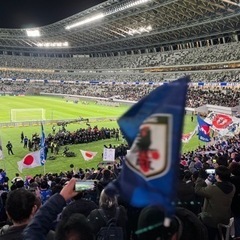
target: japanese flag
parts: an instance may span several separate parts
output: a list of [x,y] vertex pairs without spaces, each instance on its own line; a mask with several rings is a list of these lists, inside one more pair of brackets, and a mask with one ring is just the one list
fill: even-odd
[[84,160],[89,161],[87,160],[91,160],[96,156],[97,152],[93,152],[89,151],[80,150],[82,155],[84,159]]
[[37,152],[32,152],[27,154],[21,161],[17,162],[19,171],[22,172],[22,169],[27,168],[33,168],[39,166],[41,166],[40,151],[35,151]]

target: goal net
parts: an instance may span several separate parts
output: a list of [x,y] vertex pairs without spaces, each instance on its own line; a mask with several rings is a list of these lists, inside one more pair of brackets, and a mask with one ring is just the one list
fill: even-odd
[[32,121],[39,121],[46,120],[45,113],[45,109],[39,108],[29,108],[25,109],[11,109],[11,121],[14,122]]

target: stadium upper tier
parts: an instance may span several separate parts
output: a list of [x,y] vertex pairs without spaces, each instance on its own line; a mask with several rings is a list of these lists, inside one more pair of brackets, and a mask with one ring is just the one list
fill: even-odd
[[134,51],[157,50],[163,47],[169,46],[181,48],[185,44],[191,47],[195,45],[205,45],[206,41],[215,39],[218,42],[226,42],[230,39],[238,39],[240,27],[240,21],[239,0],[124,0],[109,0],[70,17],[49,25],[31,29],[0,29],[0,53],[4,53],[43,54],[71,54],[114,54],[125,51]]
[[231,43],[198,48],[186,49],[175,51],[169,51],[156,53],[120,56],[106,57],[74,57],[70,58],[48,57],[12,56],[8,55],[0,55],[0,67],[15,68],[45,69],[84,69],[103,69],[140,68],[153,67],[168,66],[181,65],[202,64],[223,62],[240,61],[240,43],[238,42]]
[[[169,51],[158,53],[132,55],[109,57],[76,57],[70,58],[44,57],[14,56],[4,55],[0,56],[0,78],[4,79],[8,78],[13,79],[28,79],[51,80],[74,81],[101,81],[134,82],[154,82],[171,81],[185,74],[190,75],[193,82],[225,82],[239,82],[240,78],[240,68],[227,69],[225,64],[240,64],[240,42],[233,42],[233,43],[197,48],[174,51]],[[214,68],[210,67],[210,64],[215,64],[224,63],[220,66]],[[201,69],[195,69],[201,65],[205,66],[205,70]],[[181,70],[177,70],[177,66],[184,67]],[[150,71],[150,69],[159,69],[156,71]]]
[[112,71],[101,73],[93,73],[89,72],[79,73],[49,73],[45,72],[13,71],[0,71],[0,79],[4,80],[9,79],[21,79],[44,80],[55,81],[57,80],[59,84],[62,82],[67,82],[69,81],[73,83],[82,82],[98,81],[103,82],[147,82],[158,82],[171,81],[176,79],[184,75],[190,75],[192,82],[229,82],[240,83],[240,70],[234,70],[230,71],[222,70],[217,71],[189,72],[168,72],[150,73],[128,72],[127,71],[123,72],[118,71],[116,72]]

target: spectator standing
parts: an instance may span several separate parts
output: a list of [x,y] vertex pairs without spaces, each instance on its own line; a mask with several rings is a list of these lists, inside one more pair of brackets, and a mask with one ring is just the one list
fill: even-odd
[[235,193],[235,189],[234,185],[230,183],[230,171],[227,167],[223,166],[219,166],[216,170],[215,176],[216,180],[215,184],[207,186],[205,180],[207,176],[204,170],[200,170],[199,176],[196,182],[195,189],[196,194],[200,196],[204,197],[204,203],[200,217],[203,222],[208,228],[209,239],[214,239],[217,235],[217,227],[220,223],[224,224],[228,224],[231,216],[231,205],[233,197]]
[[43,180],[40,185],[40,195],[42,204],[43,204],[49,199],[52,194],[52,192],[50,188],[49,190],[49,186],[46,180]]
[[9,140],[6,146],[7,150],[8,150],[8,154],[11,155],[11,154],[14,155],[14,154],[12,150],[13,147],[11,142]]
[[229,169],[230,169],[232,175],[230,179],[231,183],[235,185],[236,190],[235,194],[233,198],[232,204],[231,206],[234,219],[235,235],[235,237],[236,239],[240,239],[240,164],[236,162],[232,162],[230,165]]
[[[78,193],[74,191],[74,187],[76,180],[72,178],[66,186],[62,189],[60,193],[57,193],[50,198],[40,209],[31,222],[24,231],[24,240],[32,240],[34,235],[34,240],[41,240],[45,239],[51,228],[53,222],[62,211],[65,206],[67,201],[68,201],[73,197],[77,195]],[[61,221],[57,227],[55,239],[62,240],[69,240],[73,239],[80,240],[94,240],[95,238],[90,225],[87,221],[84,215],[80,214],[72,214],[67,220]]]
[[[117,219],[116,220],[116,225],[123,228],[122,229],[124,234],[124,239],[128,239],[126,238],[127,214],[125,209],[123,206],[119,206],[118,203],[117,196],[115,195],[111,196],[107,194],[106,193],[104,189],[101,193],[99,201],[99,208],[103,210],[104,214],[108,220],[112,219],[116,216],[117,208],[119,208],[119,214]],[[89,214],[88,219],[93,228],[93,232],[96,234],[99,232],[102,227],[106,226],[106,221],[103,217],[99,209],[95,209]]]
[[0,184],[4,184],[6,176],[6,172],[2,169],[0,169]]
[[24,229],[30,221],[32,217],[35,213],[37,210],[36,202],[36,198],[34,194],[24,189],[18,189],[9,193],[9,194],[6,201],[6,206],[5,206],[7,214],[9,218],[12,222],[12,225],[6,225],[1,228],[0,233],[0,239],[3,240],[21,240],[23,239],[22,235],[21,235]]
[[92,210],[97,209],[97,207],[96,203],[90,200],[84,199],[85,192],[79,192],[79,194],[73,198],[74,200],[65,208],[64,209],[61,215],[61,219],[63,220],[67,220],[72,214],[76,213],[80,213],[84,215],[86,217],[89,215]]
[[23,178],[21,177],[20,177],[19,173],[15,173],[15,177],[11,180],[12,185],[13,184],[17,181],[22,180],[23,182]]

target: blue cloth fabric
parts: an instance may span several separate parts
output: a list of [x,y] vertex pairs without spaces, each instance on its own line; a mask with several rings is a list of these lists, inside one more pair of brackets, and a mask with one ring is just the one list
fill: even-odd
[[142,207],[150,205],[160,205],[165,208],[167,214],[171,215],[174,211],[174,205],[172,204],[176,196],[177,173],[179,168],[179,156],[186,97],[189,79],[190,78],[186,77],[158,87],[137,103],[118,120],[119,126],[131,148],[127,156],[120,174],[116,182],[107,186],[107,191],[119,191],[121,195],[127,202],[136,207]]
[[204,142],[209,142],[211,141],[210,132],[210,126],[212,125],[206,122],[198,115],[197,117],[198,125],[198,136],[199,140],[203,141]]

